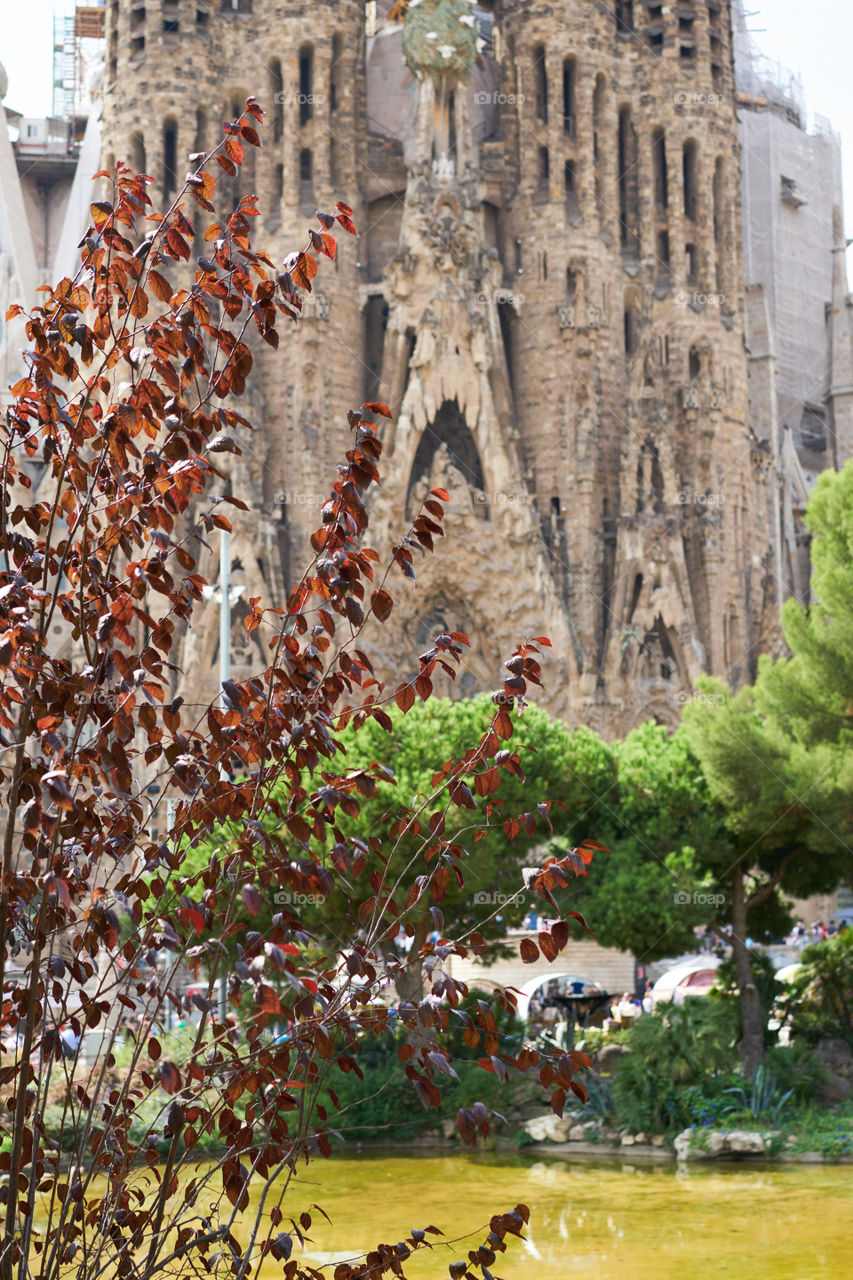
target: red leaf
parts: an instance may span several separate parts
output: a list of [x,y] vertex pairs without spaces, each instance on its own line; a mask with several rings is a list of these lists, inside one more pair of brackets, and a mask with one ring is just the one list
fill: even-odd
[[157,1069],[160,1082],[163,1088],[167,1093],[172,1094],[176,1092],[181,1086],[181,1077],[177,1067],[169,1061],[159,1063]]
[[380,402],[369,402],[362,405],[366,411],[377,414],[384,417],[391,418],[392,414],[388,406]]
[[261,896],[257,888],[251,885],[243,885],[241,890],[243,901],[247,909],[252,916],[256,916],[260,909],[262,902]]
[[588,933],[590,937],[595,938],[595,936],[588,926],[583,916],[578,912],[572,910],[566,913],[568,917],[577,920],[584,930]]
[[539,957],[539,949],[534,941],[529,938],[524,938],[520,944],[520,957],[524,963],[535,963]]
[[414,704],[416,700],[416,696],[415,691],[410,684],[399,686],[395,694],[395,701],[399,709],[404,713],[408,712]]
[[384,622],[390,614],[393,606],[393,602],[392,598],[388,592],[384,590],[378,590],[372,594],[372,611],[380,622]]

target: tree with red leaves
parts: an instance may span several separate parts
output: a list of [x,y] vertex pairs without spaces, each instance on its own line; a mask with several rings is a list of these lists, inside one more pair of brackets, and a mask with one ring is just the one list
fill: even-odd
[[[214,151],[201,158],[165,215],[153,212],[148,178],[116,165],[112,200],[94,203],[77,274],[49,291],[25,322],[32,349],[2,430],[2,566],[0,577],[0,782],[5,819],[0,912],[3,1058],[0,1072],[3,1239],[0,1280],[51,1279],[79,1265],[88,1276],[150,1277],[176,1268],[211,1271],[217,1255],[239,1280],[275,1258],[287,1280],[324,1274],[290,1255],[312,1223],[290,1182],[299,1161],[333,1151],[336,1073],[357,1072],[360,1044],[387,1028],[392,1011],[375,1000],[384,976],[382,941],[439,905],[450,881],[463,881],[463,849],[442,835],[449,805],[471,809],[471,830],[489,827],[489,800],[504,771],[518,772],[520,760],[507,746],[530,684],[539,685],[542,638],[518,645],[486,732],[457,759],[436,762],[434,792],[380,837],[352,834],[360,803],[376,786],[372,770],[346,771],[336,735],[374,721],[386,727],[391,700],[403,711],[430,695],[436,675],[454,676],[468,640],[462,634],[438,634],[411,681],[386,689],[374,679],[359,637],[391,612],[390,574],[413,576],[414,551],[440,530],[448,496],[433,489],[384,568],[366,544],[366,493],[379,480],[381,403],[351,412],[352,442],[311,541],[311,558],[284,611],[253,601],[245,626],[271,631],[268,665],[249,681],[228,684],[224,699],[193,714],[176,695],[176,646],[206,586],[196,558],[210,531],[230,529],[222,506],[244,504],[209,490],[223,479],[216,455],[236,452],[250,425],[234,406],[252,370],[251,340],[279,346],[278,318],[296,319],[322,256],[335,256],[334,225],[354,231],[348,206],[323,214],[281,272],[250,243],[255,196],[206,230],[210,256],[186,268],[196,230],[186,210],[216,216],[213,163],[236,175],[246,146],[257,146],[262,110],[251,98]],[[456,1008],[467,988],[444,972],[442,961],[484,945],[476,932],[422,946],[429,996],[395,1010],[410,1035],[398,1052],[411,1086],[427,1108],[439,1102],[439,1079],[454,1070],[444,1039],[451,1010],[464,1016],[466,1043],[482,1048],[481,1066],[500,1077],[536,1070],[558,1113],[570,1091],[583,1097],[580,1053],[545,1060],[533,1049],[502,1043],[488,1003],[474,1016]],[[279,890],[335,897],[346,942],[336,954],[318,951],[296,905],[275,913],[264,932],[245,927],[266,894]],[[335,1269],[335,1280],[405,1274],[406,1259],[440,1232],[431,1226]],[[160,1032],[168,1008],[181,1005],[173,979],[179,964],[195,974],[191,1044],[179,1062],[164,1054]],[[490,1219],[484,1244],[450,1267],[453,1276],[482,1274],[529,1215],[521,1204]],[[557,911],[552,890],[585,869],[587,848],[541,867],[531,886]],[[186,853],[224,822],[236,835],[202,870],[185,868]],[[556,956],[569,934],[560,921],[524,943],[523,960]],[[458,1130],[468,1144],[489,1130],[490,1112],[476,1101],[458,1113]],[[153,835],[151,782],[176,803],[168,838]],[[388,875],[396,844],[415,835],[419,841],[402,878]],[[215,997],[219,989],[248,1016],[239,1040]],[[219,1159],[199,1161],[198,1142],[215,1133],[221,1142]],[[285,1020],[288,1040],[272,1040],[270,1026]],[[548,819],[546,804],[520,822]],[[130,1065],[115,1066],[121,1039]]]

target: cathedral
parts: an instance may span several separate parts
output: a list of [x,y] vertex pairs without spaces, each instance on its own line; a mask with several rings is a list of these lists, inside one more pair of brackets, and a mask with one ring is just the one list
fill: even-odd
[[[341,236],[335,263],[323,262],[304,313],[276,353],[260,349],[247,414],[257,427],[228,478],[251,511],[237,516],[233,537],[234,581],[269,604],[283,604],[308,555],[308,540],[349,440],[346,412],[368,399],[387,402],[382,486],[371,501],[369,542],[385,553],[403,533],[431,486],[451,494],[445,538],[418,568],[417,586],[398,581],[391,619],[364,637],[380,678],[401,675],[438,631],[463,630],[472,641],[453,697],[491,689],[517,640],[549,635],[544,701],[557,715],[613,736],[650,717],[672,726],[701,673],[720,675],[736,686],[752,679],[760,652],[779,648],[778,610],[789,586],[778,478],[783,460],[776,421],[756,387],[747,330],[756,311],[744,283],[739,140],[731,4],[552,0],[106,0],[101,157],[106,168],[120,158],[157,178],[156,199],[169,201],[183,181],[188,154],[209,148],[252,93],[267,111],[260,151],[247,158],[234,189],[259,195],[256,242],[280,260],[304,244],[315,210],[350,204],[359,236]],[[185,637],[181,663],[192,700],[216,696],[219,609],[210,601]],[[247,639],[242,600],[234,606],[231,664],[238,681],[265,663],[257,632]],[[829,423],[831,448],[843,451],[843,424]]]

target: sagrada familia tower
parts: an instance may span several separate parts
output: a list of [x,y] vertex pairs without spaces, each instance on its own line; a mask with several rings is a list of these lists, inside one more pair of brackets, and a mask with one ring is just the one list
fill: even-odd
[[[516,639],[545,633],[555,646],[547,670],[547,705],[566,718],[614,735],[649,717],[673,725],[698,675],[709,671],[737,684],[751,678],[759,652],[776,644],[781,576],[772,470],[778,461],[772,423],[750,408],[742,262],[738,139],[729,0],[692,5],[571,0],[207,0],[107,0],[102,160],[125,159],[157,178],[162,199],[182,182],[188,153],[204,150],[253,93],[267,110],[262,150],[247,162],[234,188],[259,194],[258,242],[280,255],[302,246],[315,212],[343,199],[353,208],[358,240],[343,236],[335,263],[324,262],[305,313],[277,354],[263,349],[249,413],[259,428],[230,475],[234,490],[252,506],[234,533],[235,578],[270,603],[281,603],[306,559],[307,541],[349,438],[345,412],[369,398],[388,402],[383,485],[371,508],[372,544],[388,548],[429,487],[441,484],[452,496],[446,540],[421,566],[417,588],[399,587],[392,619],[372,636],[379,675],[401,675],[437,630],[465,630],[473,644],[455,695],[491,688]],[[202,694],[216,692],[217,609],[212,603],[185,640],[183,666]],[[258,670],[265,655],[246,634],[236,607],[232,660],[236,679]]]

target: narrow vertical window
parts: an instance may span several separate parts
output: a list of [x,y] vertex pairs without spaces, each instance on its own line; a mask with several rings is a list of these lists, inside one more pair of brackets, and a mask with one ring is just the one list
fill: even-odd
[[563,129],[565,134],[570,137],[575,137],[575,99],[576,61],[572,56],[564,60],[563,67]]
[[548,122],[548,86],[545,47],[539,44],[534,51],[534,71],[536,111],[537,117],[543,124]]
[[173,120],[167,120],[164,125],[163,132],[163,185],[164,193],[167,197],[174,195],[177,191],[177,123]]
[[698,165],[697,150],[697,144],[693,139],[684,143],[682,160],[684,213],[688,220],[695,221],[697,217],[698,202],[697,181],[697,169]]
[[299,59],[299,111],[300,125],[304,125],[313,118],[314,90],[313,86],[314,74],[314,60],[313,49],[309,46],[305,46],[300,50]]

